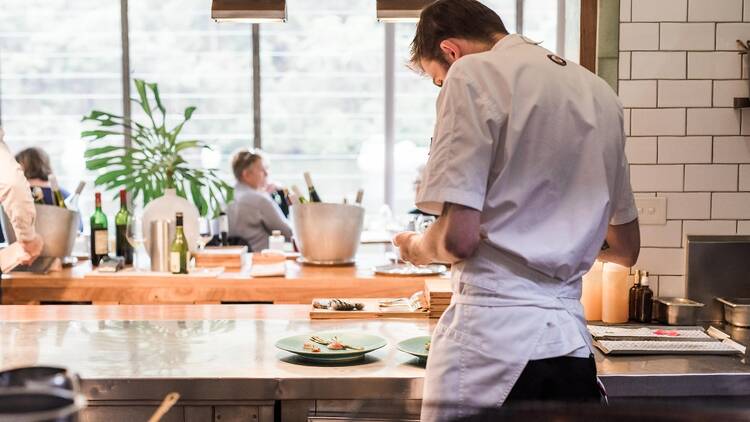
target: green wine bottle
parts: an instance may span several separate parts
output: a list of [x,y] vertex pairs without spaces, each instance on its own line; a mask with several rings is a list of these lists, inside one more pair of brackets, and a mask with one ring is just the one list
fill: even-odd
[[58,183],[56,176],[53,174],[48,174],[48,181],[52,192],[53,200],[53,205],[63,208],[66,208],[65,202]]
[[120,196],[120,209],[115,217],[116,235],[116,255],[125,258],[125,265],[132,265],[133,261],[133,249],[127,239],[127,225],[131,217],[127,207],[127,197],[126,190],[122,189],[119,194]]
[[170,269],[173,274],[187,274],[188,270],[189,254],[188,243],[183,230],[183,214],[178,212],[176,215],[176,223],[175,238],[170,249]]
[[305,180],[308,187],[309,196],[310,202],[315,202],[319,203],[322,202],[321,198],[317,192],[313,183],[309,172],[305,172],[304,175]]
[[107,256],[109,252],[108,225],[108,220],[101,207],[101,193],[97,192],[95,194],[95,204],[96,208],[90,219],[90,255],[93,266],[98,266],[101,259]]

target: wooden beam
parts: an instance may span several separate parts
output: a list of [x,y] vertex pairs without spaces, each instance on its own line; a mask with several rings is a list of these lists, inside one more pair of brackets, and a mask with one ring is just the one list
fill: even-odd
[[594,73],[596,73],[597,51],[597,32],[598,10],[598,0],[581,0],[581,14],[580,47],[580,64]]

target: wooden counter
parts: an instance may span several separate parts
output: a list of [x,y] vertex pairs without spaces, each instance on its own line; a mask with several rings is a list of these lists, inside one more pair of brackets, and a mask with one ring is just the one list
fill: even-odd
[[407,297],[415,292],[423,290],[425,277],[377,276],[373,273],[374,266],[385,264],[385,258],[381,256],[367,256],[358,260],[357,266],[343,267],[325,267],[305,266],[292,261],[287,262],[287,277],[252,278],[242,273],[224,273],[218,276],[174,276],[170,274],[129,277],[118,274],[107,276],[86,277],[92,270],[88,262],[45,275],[18,273],[3,276],[2,287],[2,304],[204,304],[249,303],[308,304],[316,297],[366,298]]

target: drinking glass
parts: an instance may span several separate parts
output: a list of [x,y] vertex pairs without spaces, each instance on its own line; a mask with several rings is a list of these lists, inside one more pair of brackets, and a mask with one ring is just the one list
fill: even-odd
[[143,218],[142,211],[136,210],[128,220],[126,227],[126,238],[128,242],[133,248],[133,268],[136,270],[141,270],[143,266],[142,254],[146,240],[143,234]]
[[211,240],[213,237],[211,220],[206,217],[200,217],[198,221],[199,225],[199,236],[198,245],[200,250],[204,250],[206,246]]
[[436,216],[431,216],[419,214],[417,217],[415,224],[415,231],[421,234],[425,232],[436,220]]

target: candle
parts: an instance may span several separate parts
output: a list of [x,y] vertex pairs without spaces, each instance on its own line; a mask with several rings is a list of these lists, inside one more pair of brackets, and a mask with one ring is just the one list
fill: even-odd
[[603,265],[602,278],[602,321],[606,323],[624,323],[628,321],[628,292],[629,288],[628,281],[629,268],[613,263],[606,263]]
[[581,303],[583,304],[585,318],[589,321],[598,321],[602,319],[602,281],[603,263],[600,261],[595,261],[589,272],[583,276]]

